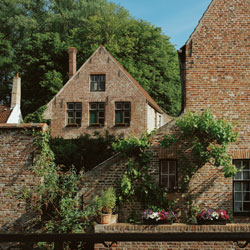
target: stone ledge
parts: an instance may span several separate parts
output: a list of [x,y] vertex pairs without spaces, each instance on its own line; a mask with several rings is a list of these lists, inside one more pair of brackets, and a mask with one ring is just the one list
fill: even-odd
[[246,224],[240,223],[235,224],[233,223],[229,223],[225,225],[192,225],[181,223],[175,223],[171,225],[137,225],[125,223],[115,223],[117,224],[103,225],[97,225],[95,228],[95,232],[98,233],[117,233],[146,232],[150,233],[155,232],[249,232],[250,230],[250,223],[244,223]]
[[39,128],[43,130],[41,131],[46,131],[48,127],[49,126],[45,123],[23,123],[19,124],[3,123],[1,124],[0,125],[0,129],[39,129]]

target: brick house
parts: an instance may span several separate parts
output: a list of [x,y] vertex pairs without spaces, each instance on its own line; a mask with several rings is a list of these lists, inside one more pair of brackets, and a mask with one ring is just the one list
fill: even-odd
[[100,46],[93,54],[80,68],[76,73],[76,48],[69,48],[69,80],[53,99],[47,104],[47,108],[44,114],[44,119],[51,119],[51,132],[53,137],[73,138],[85,133],[91,134],[95,131],[103,132],[107,130],[113,134],[119,134],[140,136],[146,130],[149,132],[162,126],[170,119],[142,87],[120,64],[103,46]]
[[[206,109],[210,109],[213,115],[217,118],[236,123],[234,129],[240,133],[237,143],[229,146],[229,153],[237,167],[243,169],[233,178],[225,178],[221,170],[209,164],[202,166],[193,176],[189,184],[189,193],[196,198],[192,201],[201,208],[225,209],[232,214],[234,222],[249,222],[250,206],[250,108],[250,76],[249,71],[250,49],[250,24],[249,13],[250,2],[243,0],[213,0],[204,14],[199,23],[184,46],[179,51],[179,56],[183,89],[183,115],[188,111],[201,112]],[[178,168],[180,157],[187,149],[184,142],[173,146],[167,150],[160,147],[159,140],[166,134],[173,134],[177,132],[172,120],[158,130],[153,138],[152,150],[153,154],[151,173],[156,183],[171,190],[178,186],[178,177],[182,174]],[[106,172],[103,164],[94,169],[95,174],[89,173],[90,180],[95,184],[95,188],[101,190],[111,183],[114,177],[118,178],[116,161],[116,171],[114,176],[114,164],[110,166],[105,162]],[[185,201],[181,192],[172,192],[167,195],[170,200],[179,200],[178,206],[182,208]],[[188,163],[192,164],[192,157],[187,155]],[[121,162],[120,175],[125,170]],[[131,208],[127,207],[127,215]],[[98,168],[101,169],[98,175]]]
[[20,107],[21,103],[21,78],[20,78],[17,73],[16,78],[15,76],[13,80],[12,91],[11,100],[11,104],[10,106],[4,105],[0,105],[0,124],[3,123],[18,123],[22,122],[22,116]]

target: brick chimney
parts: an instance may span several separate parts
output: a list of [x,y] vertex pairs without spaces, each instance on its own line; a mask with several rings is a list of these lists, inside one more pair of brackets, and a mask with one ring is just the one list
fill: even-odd
[[13,79],[12,91],[11,102],[11,108],[13,108],[18,105],[20,108],[21,102],[21,79],[18,74],[17,72],[16,78],[15,76]]
[[76,72],[76,59],[77,49],[74,47],[70,47],[69,49],[68,47],[69,59],[69,80]]

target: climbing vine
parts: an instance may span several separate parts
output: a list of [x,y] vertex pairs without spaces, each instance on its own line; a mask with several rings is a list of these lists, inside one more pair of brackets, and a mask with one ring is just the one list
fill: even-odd
[[135,198],[146,206],[153,206],[164,207],[166,202],[165,198],[166,194],[159,186],[155,184],[149,172],[150,161],[152,156],[152,152],[150,150],[150,141],[151,135],[146,133],[139,138],[131,137],[126,139],[118,140],[118,142],[114,143],[113,147],[115,151],[120,153],[125,160],[126,158],[126,169],[124,173],[121,181],[119,184],[119,198],[120,202],[130,200]]
[[161,143],[161,147],[167,148],[174,143],[179,140],[187,142],[187,145],[191,150],[192,155],[196,162],[199,162],[199,167],[206,163],[210,163],[216,167],[221,167],[225,177],[233,177],[237,173],[237,169],[232,163],[232,158],[228,155],[227,150],[229,144],[237,141],[237,133],[233,131],[232,125],[224,120],[220,119],[215,119],[210,111],[206,110],[202,114],[189,112],[182,117],[176,120],[175,124],[180,131],[181,132],[179,137],[165,135]]
[[78,194],[83,182],[83,173],[77,173],[73,167],[67,171],[65,171],[56,165],[54,161],[54,155],[49,146],[50,136],[49,132],[35,132],[35,144],[39,153],[36,158],[34,163],[33,170],[37,179],[34,189],[29,189],[23,190],[23,197],[29,200],[32,209],[40,213],[41,216],[42,230],[46,232],[60,233],[83,232],[89,225],[89,217],[95,215],[95,211],[91,211],[91,207],[84,207]]

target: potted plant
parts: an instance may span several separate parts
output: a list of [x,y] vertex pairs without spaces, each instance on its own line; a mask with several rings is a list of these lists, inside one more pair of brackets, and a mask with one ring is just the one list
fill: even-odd
[[111,220],[111,218],[112,212],[116,204],[116,198],[115,191],[113,187],[111,187],[104,191],[102,191],[101,196],[96,196],[94,200],[97,212],[99,214],[100,218],[100,223],[103,224],[109,224]]
[[147,209],[148,210],[145,210],[142,217],[144,225],[145,224],[171,224],[176,221],[177,217],[177,214],[173,213],[175,212],[162,210],[160,211],[155,211]]
[[230,218],[226,211],[224,210],[220,210],[216,211],[212,209],[207,209],[209,210],[203,210],[199,213],[198,213],[196,217],[197,219],[197,223],[200,224],[208,225],[215,224],[220,224],[225,225],[229,219]]

